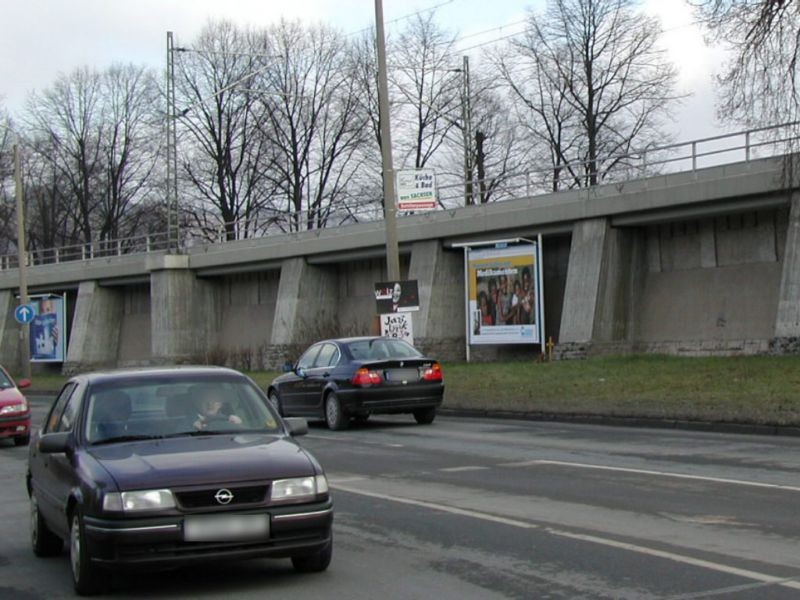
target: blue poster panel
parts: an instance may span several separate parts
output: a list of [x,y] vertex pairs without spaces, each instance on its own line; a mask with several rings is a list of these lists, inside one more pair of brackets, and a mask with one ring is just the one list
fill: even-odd
[[63,296],[50,296],[32,297],[30,301],[35,311],[35,315],[30,325],[30,348],[31,362],[63,362],[65,351],[65,300]]

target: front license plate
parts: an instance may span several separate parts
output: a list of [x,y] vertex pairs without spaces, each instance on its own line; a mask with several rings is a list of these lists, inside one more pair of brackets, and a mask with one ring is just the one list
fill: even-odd
[[205,515],[187,516],[184,520],[184,540],[188,542],[203,542],[246,541],[269,538],[269,515],[262,515]]

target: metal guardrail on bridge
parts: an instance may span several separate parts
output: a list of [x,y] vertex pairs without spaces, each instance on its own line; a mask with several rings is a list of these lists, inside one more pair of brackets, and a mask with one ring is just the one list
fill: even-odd
[[[626,154],[602,157],[594,161],[599,184],[631,181],[657,175],[695,171],[702,168],[782,155],[792,151],[798,139],[798,121],[773,126],[752,129],[639,150]],[[501,177],[473,180],[468,187],[463,180],[438,186],[439,203],[442,208],[448,209],[481,202],[481,189],[491,190],[492,198],[499,200],[517,197],[529,197],[553,193],[554,166],[543,167],[505,174]],[[26,254],[28,265],[41,265],[167,250],[176,243],[168,231],[139,236],[98,241],[54,248],[29,250]],[[270,213],[271,227],[252,232],[245,221],[221,224],[214,239],[202,238],[201,244],[225,243],[227,231],[247,231],[249,239],[294,230],[305,221],[305,213]],[[560,165],[562,191],[584,186],[588,180],[590,163],[585,161]],[[18,268],[18,254],[0,255],[0,271]],[[197,243],[198,237],[194,231],[183,231],[184,243]],[[374,209],[364,221],[380,219],[381,210]],[[605,165],[614,164],[613,171],[604,172]]]

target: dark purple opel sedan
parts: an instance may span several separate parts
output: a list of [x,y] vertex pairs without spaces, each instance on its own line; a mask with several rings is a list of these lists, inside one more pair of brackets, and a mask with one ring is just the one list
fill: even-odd
[[231,369],[196,367],[117,371],[76,376],[66,384],[55,401],[40,431],[34,434],[30,445],[27,484],[30,499],[32,547],[37,556],[58,555],[67,540],[75,589],[84,596],[107,589],[112,570],[121,568],[146,569],[175,567],[198,562],[261,557],[290,558],[299,572],[324,571],[331,561],[333,508],[325,475],[317,460],[292,439],[308,431],[304,419],[281,419],[252,380]]

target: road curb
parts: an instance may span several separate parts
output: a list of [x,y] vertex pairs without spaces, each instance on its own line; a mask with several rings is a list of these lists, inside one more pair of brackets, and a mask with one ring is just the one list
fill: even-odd
[[800,426],[791,426],[749,423],[724,422],[683,419],[662,419],[650,417],[594,415],[588,414],[554,413],[531,411],[513,411],[503,410],[443,408],[438,411],[440,415],[473,418],[511,419],[546,422],[556,422],[626,427],[669,429],[710,432],[800,437]]

